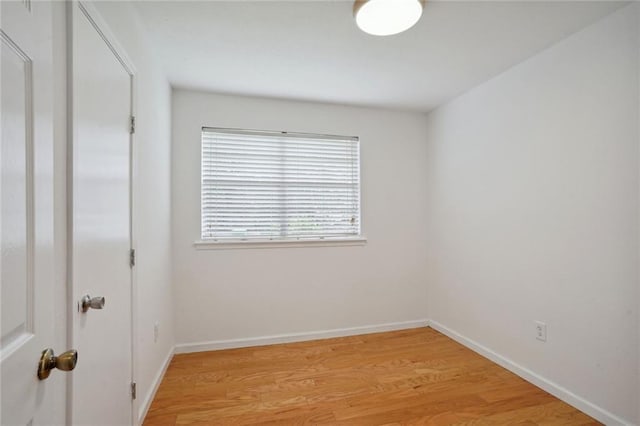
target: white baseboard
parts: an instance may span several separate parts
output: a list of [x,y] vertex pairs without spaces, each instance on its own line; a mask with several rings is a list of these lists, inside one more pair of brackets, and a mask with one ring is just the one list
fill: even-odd
[[514,362],[471,339],[433,320],[428,320],[429,326],[501,366],[540,388],[607,425],[632,425],[633,423],[625,420],[590,402],[561,386]]
[[258,337],[191,343],[176,344],[175,353],[186,353],[258,346],[332,338],[397,330],[426,327],[428,322],[425,318],[419,320],[389,323],[374,325],[344,328],[298,333],[281,334],[277,335]]
[[160,369],[155,376],[150,390],[143,401],[142,400],[141,408],[139,411],[138,421],[137,425],[142,425],[159,387],[175,352],[175,347],[171,347]]

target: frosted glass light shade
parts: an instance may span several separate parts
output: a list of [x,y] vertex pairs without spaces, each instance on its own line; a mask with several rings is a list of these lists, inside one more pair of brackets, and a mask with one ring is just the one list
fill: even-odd
[[358,27],[363,31],[372,35],[383,36],[397,34],[407,30],[417,23],[422,14],[424,0],[357,0],[354,4],[354,14]]

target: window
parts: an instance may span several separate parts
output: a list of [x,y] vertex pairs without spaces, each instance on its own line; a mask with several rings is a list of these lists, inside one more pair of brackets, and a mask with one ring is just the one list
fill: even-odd
[[241,241],[286,241],[358,238],[360,234],[360,202],[359,141],[357,137],[347,137],[291,133],[202,128],[201,184],[201,239],[208,242]]

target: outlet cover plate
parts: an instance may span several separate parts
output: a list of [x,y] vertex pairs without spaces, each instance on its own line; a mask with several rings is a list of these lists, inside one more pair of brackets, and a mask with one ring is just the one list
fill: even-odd
[[535,327],[536,339],[542,341],[542,342],[546,342],[547,338],[547,327],[546,323],[539,321],[535,321]]

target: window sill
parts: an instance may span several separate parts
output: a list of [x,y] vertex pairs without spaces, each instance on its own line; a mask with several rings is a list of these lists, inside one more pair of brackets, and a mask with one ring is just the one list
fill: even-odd
[[199,240],[194,242],[194,247],[198,250],[238,249],[242,249],[281,248],[308,247],[325,247],[348,246],[366,246],[367,240],[365,236],[350,238],[334,238],[307,240],[224,240],[220,241],[206,240]]

